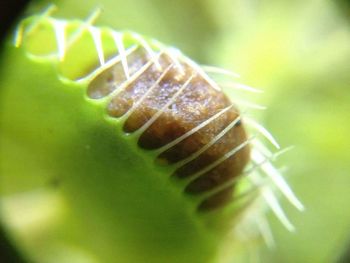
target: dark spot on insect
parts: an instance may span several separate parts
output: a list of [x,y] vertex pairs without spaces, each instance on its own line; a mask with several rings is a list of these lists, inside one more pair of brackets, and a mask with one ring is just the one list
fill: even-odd
[[242,125],[242,121],[240,120],[239,119],[235,125],[237,127]]

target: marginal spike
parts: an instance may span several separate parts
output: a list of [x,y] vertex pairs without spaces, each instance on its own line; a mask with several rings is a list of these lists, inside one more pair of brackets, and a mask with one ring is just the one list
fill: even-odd
[[288,218],[285,214],[279,203],[277,199],[269,188],[265,187],[261,190],[262,192],[262,194],[267,203],[272,210],[276,216],[280,221],[290,232],[294,232],[295,230],[295,228]]
[[265,106],[253,103],[240,99],[236,101],[236,104],[249,108],[260,110],[265,110],[268,108]]
[[240,78],[240,75],[237,73],[233,72],[229,70],[223,69],[218,67],[205,65],[201,65],[201,67],[205,72],[209,73],[220,74],[228,76],[235,78]]
[[81,25],[68,39],[66,48],[69,49],[79,38],[85,30],[89,30],[90,27],[95,23],[97,19],[100,15],[102,13],[102,9],[100,8],[96,8],[87,18]]
[[274,138],[270,132],[264,127],[260,124],[258,123],[254,120],[250,118],[246,118],[245,120],[246,124],[250,125],[253,128],[257,130],[261,134],[272,144],[278,149],[280,149],[280,147],[278,143]]
[[174,164],[175,167],[177,168],[182,166],[190,162],[195,159],[204,152],[208,149],[213,145],[221,138],[230,130],[241,120],[241,116],[239,114],[235,119],[218,134],[208,143],[188,157]]
[[[304,210],[304,206],[302,204],[298,199],[284,179],[279,173],[275,167],[269,162],[264,162],[265,160],[264,156],[258,151],[253,148],[251,153],[251,157],[254,163],[259,164],[259,166],[265,173],[274,183],[278,188],[284,195],[298,210],[302,211]],[[258,163],[263,163],[261,164]]]
[[193,79],[195,75],[191,75],[188,79],[179,89],[164,106],[153,115],[146,123],[135,132],[136,136],[139,136],[156,121],[165,110],[167,108],[173,103],[175,102],[177,98],[190,83]]
[[[110,100],[122,91],[138,78],[148,69],[155,63],[155,60],[157,60],[158,60],[161,54],[160,52],[155,59],[154,61],[153,59],[150,60],[139,69],[130,77],[125,81],[116,89],[103,99],[106,100]],[[120,58],[123,60],[123,57]]]
[[194,69],[195,69],[198,74],[207,81],[209,85],[213,87],[215,89],[219,91],[221,91],[221,89],[217,83],[211,79],[201,67],[196,63],[192,60],[184,56],[182,56],[181,59],[187,64]]
[[181,55],[181,52],[179,50],[169,47],[171,48],[167,48],[167,54],[171,59],[176,66],[176,67],[180,72],[181,75],[185,75],[185,70],[183,66],[180,62],[178,58],[179,55]]
[[249,144],[255,137],[256,136],[252,136],[242,143],[237,146],[233,149],[212,163],[208,165],[199,171],[189,176],[190,183],[197,179],[198,178],[202,175],[214,168],[232,156]]
[[158,86],[161,81],[174,65],[175,64],[170,64],[162,73],[159,77],[153,84],[143,95],[123,116],[123,118],[126,120],[146,98],[150,95],[152,91],[154,91],[157,86],[158,88]]
[[198,125],[181,136],[165,145],[157,150],[157,151],[159,154],[166,151],[167,150],[184,140],[204,127],[219,117],[230,109],[231,109],[233,105],[231,105],[223,109]]
[[[148,43],[143,37],[136,33],[132,33],[132,35],[141,45],[146,51],[151,58],[154,59],[156,55],[156,54]],[[162,70],[162,68],[159,62],[157,61],[156,60],[155,64],[158,70]]]
[[221,86],[229,88],[232,88],[240,90],[244,90],[249,92],[258,93],[263,93],[264,91],[250,86],[235,82],[227,82],[225,83],[220,83]]
[[128,66],[127,57],[125,53],[125,50],[123,42],[123,35],[114,31],[112,31],[112,36],[116,44],[116,46],[121,57],[122,64],[125,75],[128,80],[130,77],[129,70]]
[[102,67],[105,63],[104,53],[103,49],[101,36],[101,32],[98,28],[94,27],[88,27],[89,32],[90,32],[92,37],[95,44],[96,52],[97,52],[100,64]]
[[24,34],[28,35],[32,33],[36,28],[42,19],[43,19],[49,16],[55,11],[57,10],[57,6],[53,4],[50,4],[40,15],[36,17],[35,21],[24,31],[24,28],[23,21],[20,23],[17,29],[15,36],[15,47],[20,47],[20,46],[22,43]]
[[271,249],[275,247],[275,242],[271,229],[270,225],[267,220],[265,215],[262,212],[260,215],[255,218],[257,226],[267,246]]
[[62,21],[54,20],[53,24],[55,32],[57,45],[58,51],[58,59],[61,61],[63,61],[65,56],[65,40],[66,42],[65,36],[66,22]]

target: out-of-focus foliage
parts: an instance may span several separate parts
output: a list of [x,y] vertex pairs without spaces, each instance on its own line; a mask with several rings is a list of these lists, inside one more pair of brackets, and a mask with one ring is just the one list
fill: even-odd
[[[264,248],[261,262],[332,262],[339,256],[350,234],[350,211],[348,203],[350,199],[350,145],[349,141],[350,115],[350,18],[346,16],[348,6],[333,1],[319,0],[302,1],[252,0],[191,0],[164,1],[160,0],[95,0],[73,1],[55,1],[58,7],[57,16],[85,18],[95,7],[102,7],[104,11],[96,24],[112,26],[117,29],[129,29],[148,35],[179,48],[199,62],[224,66],[242,74],[242,82],[262,88],[266,92],[251,99],[268,106],[267,110],[258,114],[280,142],[282,146],[295,145],[295,149],[281,158],[281,165],[287,164],[286,176],[307,208],[304,214],[297,213],[286,204],[286,209],[297,229],[297,233],[287,233],[272,216],[271,221],[276,241],[276,249],[271,252]],[[29,11],[40,10],[49,3],[45,1],[40,1],[35,3]]]
[[[227,17],[220,21],[228,34],[223,33],[222,39],[214,50],[220,50],[220,62],[230,66],[243,74],[245,79],[250,83],[264,87],[263,101],[270,107],[263,116],[267,124],[283,145],[296,145],[295,149],[286,155],[281,162],[287,164],[290,181],[306,206],[306,212],[301,215],[289,210],[298,232],[291,235],[275,225],[277,248],[275,252],[267,255],[263,262],[334,262],[345,245],[350,233],[350,210],[348,205],[350,181],[349,168],[350,153],[349,149],[350,85],[350,29],[349,22],[333,1],[269,1],[252,3],[256,1],[242,1],[225,8],[227,14],[220,13],[217,17]],[[221,1],[226,4],[231,1]]]

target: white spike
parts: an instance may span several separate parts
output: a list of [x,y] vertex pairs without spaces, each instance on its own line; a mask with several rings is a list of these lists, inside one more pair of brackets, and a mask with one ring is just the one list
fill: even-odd
[[[132,33],[132,36],[137,40],[146,51],[151,58],[154,59],[156,57],[156,53],[154,51],[148,43],[143,37],[136,33]],[[162,68],[159,62],[157,61],[156,60],[155,64],[158,70],[162,70]]]
[[104,53],[102,43],[101,35],[101,31],[98,29],[94,27],[90,26],[88,29],[93,39],[100,63],[100,64],[102,67],[105,63]]
[[[224,183],[210,190],[203,194],[203,198],[206,198],[219,192],[232,186],[239,181],[250,175],[253,172],[258,169],[260,164],[259,165],[255,165],[249,169],[245,171],[244,171],[239,175],[235,177],[231,178]],[[261,180],[261,182],[259,182],[259,185],[255,184],[256,185],[252,188],[242,193],[241,193],[237,196],[235,196],[235,200],[236,200],[245,196],[248,194],[253,192],[257,190],[257,187],[266,184],[266,180]],[[265,159],[264,161],[269,161],[269,159]]]
[[269,224],[268,221],[263,213],[262,213],[255,218],[257,226],[260,231],[261,235],[263,238],[266,244],[269,248],[274,248],[275,246],[275,241]]
[[85,24],[91,26],[89,25],[93,25],[101,14],[102,12],[102,8],[98,7],[99,8],[94,9],[92,12],[87,18],[85,22]]
[[260,140],[255,140],[253,143],[254,147],[260,151],[263,155],[270,158],[270,157],[274,155],[273,154]]
[[65,33],[66,23],[63,21],[54,20],[54,22],[53,23],[56,37],[58,52],[58,57],[60,61],[63,61],[65,56]]
[[23,39],[24,30],[24,26],[22,22],[21,22],[17,28],[15,33],[14,44],[16,48],[20,47],[22,43]]
[[265,106],[249,102],[241,99],[237,99],[235,102],[237,104],[241,106],[242,106],[254,109],[261,110],[265,110],[268,108]]
[[85,30],[89,28],[94,24],[96,20],[100,15],[102,11],[101,8],[96,8],[81,25],[76,31],[72,33],[67,42],[66,49],[70,48],[79,38]]
[[123,42],[123,38],[122,34],[118,33],[114,31],[112,31],[112,36],[116,44],[119,54],[120,54],[123,68],[126,78],[129,79],[130,77],[128,65],[127,58],[125,54],[125,50]]
[[194,77],[194,75],[192,75],[179,89],[164,106],[153,115],[143,126],[136,131],[137,134],[141,134],[157,120],[160,116],[160,115],[164,113],[165,109],[169,107],[171,104],[175,102],[177,98],[190,83]]
[[295,228],[288,218],[285,214],[279,203],[277,199],[274,195],[272,191],[268,188],[267,187],[263,187],[262,192],[262,194],[267,203],[272,210],[276,216],[281,222],[290,232],[294,232],[295,230]]
[[[107,96],[105,97],[104,98],[104,99],[108,99],[112,98],[118,94],[127,87],[138,78],[148,69],[150,68],[155,61],[151,59],[133,74],[130,78],[125,81],[117,88]],[[160,52],[157,57],[154,59],[158,59],[161,54]],[[120,58],[123,59],[123,57]]]
[[[121,58],[120,54],[117,54],[117,55],[109,60],[104,64],[103,68],[107,68],[116,64],[117,63],[121,62],[122,60],[122,56]],[[125,51],[125,56],[127,57],[137,50],[138,46],[134,45],[135,46],[132,46]]]
[[34,31],[39,24],[41,20],[51,15],[57,9],[56,5],[52,4],[50,4],[40,15],[36,17],[36,18],[30,25],[24,33],[24,27],[23,23],[21,23],[16,33],[15,42],[15,46],[18,47],[21,45],[23,38],[23,34],[29,35],[30,34]]
[[[250,166],[249,169],[244,170],[239,176],[235,177],[234,177],[230,179],[224,183],[203,194],[204,198],[206,198],[219,192],[227,188],[232,186],[241,179],[242,181],[244,177],[248,176],[260,168],[260,166],[267,162],[269,162],[275,159],[280,155],[284,153],[291,148],[286,148],[276,153],[272,154],[271,154],[262,161],[258,163],[254,163],[254,165]],[[263,179],[259,184],[260,185],[267,183],[265,181],[267,180]],[[253,140],[252,143],[254,146],[256,140]],[[246,192],[250,192],[255,189],[251,189]],[[245,195],[245,193],[242,194]]]
[[234,78],[240,78],[240,75],[237,73],[233,72],[229,70],[223,69],[218,67],[205,65],[201,65],[201,67],[205,72],[210,73],[220,74],[230,76]]
[[200,66],[192,60],[188,58],[185,56],[181,56],[181,59],[196,71],[201,77],[207,81],[210,86],[219,91],[221,91],[221,89],[216,82],[212,80]]
[[[250,168],[244,171],[243,172],[244,175],[248,175],[254,171],[261,168],[261,166],[265,163],[270,162],[274,160],[284,153],[292,148],[293,147],[288,147],[286,148],[281,150],[275,153],[270,153],[267,155],[265,155],[256,148],[254,150],[258,151],[264,158],[265,159],[260,162],[256,162],[253,160],[254,165],[249,167]],[[252,144],[255,145],[255,144],[256,139]]]
[[188,163],[196,158],[208,149],[213,145],[221,138],[230,130],[241,120],[241,116],[238,115],[235,119],[218,134],[208,143],[205,145],[200,149],[186,158],[180,161],[175,164],[178,167],[180,167]]
[[302,211],[304,210],[304,206],[302,204],[298,199],[284,179],[279,173],[275,167],[269,162],[265,162],[265,158],[264,157],[260,152],[253,148],[251,151],[251,157],[254,163],[259,164],[259,166],[265,173],[274,183],[278,188],[284,195],[298,210]]
[[274,160],[281,155],[286,153],[294,148],[294,146],[292,145],[288,147],[281,149],[273,154],[261,141],[257,140],[256,139],[253,143],[255,149],[260,152],[263,156],[268,157],[268,159],[273,160]]
[[259,89],[248,86],[240,83],[234,82],[229,82],[225,83],[221,83],[220,85],[224,87],[231,88],[239,89],[240,90],[244,90],[249,92],[258,93],[263,93],[264,91]]
[[28,35],[29,34],[37,27],[41,20],[50,16],[53,12],[57,10],[57,6],[53,4],[51,4],[40,14],[35,22],[31,24],[27,31]]
[[169,149],[187,138],[198,131],[202,128],[209,124],[209,123],[213,121],[232,108],[232,105],[230,105],[209,118],[198,125],[181,136],[167,144],[157,150],[160,153],[165,151]]
[[[100,73],[116,64],[121,62],[121,58],[120,54],[118,54],[107,61],[106,61],[104,65],[97,68],[90,74],[88,76],[81,79],[78,81],[85,81],[86,79],[90,79],[91,76],[96,76]],[[135,44],[134,46],[132,46],[128,49],[126,51],[126,56],[128,56],[134,52],[136,51],[137,47]]]
[[49,16],[53,14],[53,12],[57,11],[58,8],[57,7],[55,4],[49,4],[49,5],[43,12],[41,16],[45,17]]
[[219,165],[226,160],[235,154],[251,142],[255,137],[250,137],[252,138],[249,138],[245,141],[234,148],[230,151],[225,154],[221,157],[205,167],[199,171],[189,176],[190,181],[192,182],[198,178],[202,175]]
[[178,58],[179,54],[181,54],[180,51],[174,48],[168,48],[166,53],[171,59],[176,66],[177,69],[179,69],[181,75],[185,75],[185,70],[183,66],[180,62]]
[[127,113],[125,113],[124,117],[126,118],[132,114],[135,110],[146,98],[159,84],[160,82],[170,70],[173,66],[175,64],[170,64],[163,72],[159,77],[153,84],[143,95],[130,109]]
[[260,124],[258,123],[254,120],[250,118],[246,118],[245,121],[247,124],[254,128],[258,131],[267,139],[278,149],[280,149],[280,147],[279,145],[270,132],[264,127]]

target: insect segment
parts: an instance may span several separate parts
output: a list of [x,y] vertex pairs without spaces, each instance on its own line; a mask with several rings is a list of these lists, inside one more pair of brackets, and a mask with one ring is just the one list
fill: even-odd
[[[24,19],[16,32],[15,45],[24,47],[28,56],[35,60],[48,61],[56,65],[59,77],[65,82],[86,84],[86,100],[93,104],[104,108],[106,120],[119,123],[120,129],[128,139],[132,140],[149,155],[153,156],[155,166],[164,168],[165,174],[193,205],[194,209],[204,214],[220,210],[233,211],[241,216],[241,220],[236,221],[234,228],[236,234],[244,239],[251,233],[260,233],[269,245],[273,243],[265,216],[265,210],[269,207],[289,231],[293,230],[293,226],[285,215],[275,194],[281,192],[298,210],[303,210],[303,206],[291,190],[272,162],[283,150],[273,154],[261,141],[266,139],[279,150],[278,144],[266,129],[247,116],[248,108],[262,108],[248,103],[242,105],[247,109],[240,112],[235,103],[231,102],[235,97],[226,95],[222,77],[229,83],[230,93],[240,90],[251,92],[260,91],[236,82],[237,74],[215,67],[199,65],[184,55],[178,50],[132,32],[119,32],[107,27],[99,27],[92,25],[98,14],[94,12],[86,21],[74,20],[70,21],[53,18],[50,7],[45,13]],[[213,81],[217,75],[221,77],[220,81]],[[45,40],[46,46],[37,44]]]

